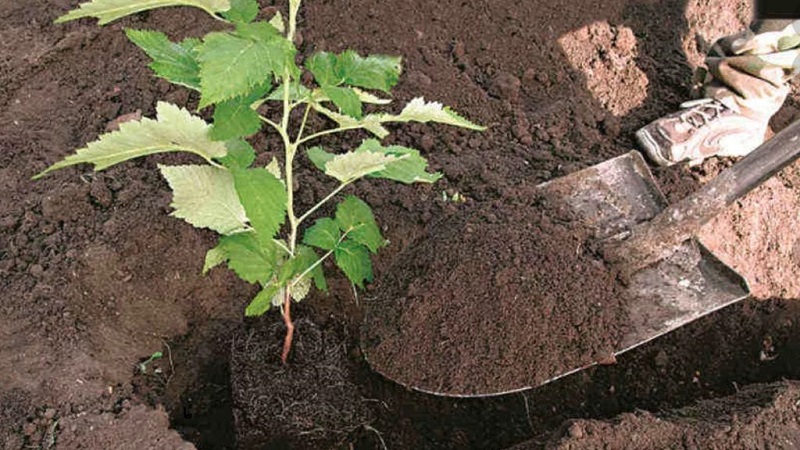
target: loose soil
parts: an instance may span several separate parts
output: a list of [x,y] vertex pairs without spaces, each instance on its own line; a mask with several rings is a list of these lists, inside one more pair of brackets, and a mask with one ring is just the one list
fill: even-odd
[[464,208],[456,215],[431,227],[429,233],[404,250],[375,289],[375,296],[365,300],[366,318],[362,345],[373,368],[399,383],[425,391],[445,395],[485,395],[514,391],[541,384],[551,379],[611,357],[624,333],[627,316],[623,291],[603,262],[587,251],[589,233],[578,221],[556,216],[545,199],[531,193],[502,203],[494,203],[474,208]]
[[[215,243],[213,235],[168,217],[170,196],[155,164],[188,162],[175,154],[127,163],[97,175],[84,166],[65,170],[34,183],[28,178],[101,134],[117,117],[138,112],[152,118],[157,99],[194,109],[197,95],[151,77],[145,56],[124,38],[123,27],[161,29],[174,38],[200,35],[220,25],[191,9],[173,8],[142,14],[99,29],[91,20],[55,26],[52,19],[78,4],[78,0],[0,1],[0,314],[0,442],[3,448],[168,448],[235,449],[237,435],[231,382],[231,344],[235,336],[272,327],[281,321],[274,313],[246,324],[242,313],[255,289],[220,268],[201,278],[202,255]],[[405,71],[395,93],[396,108],[418,95],[444,102],[490,129],[483,134],[421,124],[397,127],[387,142],[418,147],[445,176],[437,185],[408,187],[375,180],[359,184],[350,191],[369,202],[392,244],[374,260],[376,279],[382,280],[408,245],[463,209],[525,196],[532,186],[629,151],[635,129],[671,110],[690,95],[692,69],[715,38],[741,29],[750,18],[749,4],[740,0],[613,0],[564,2],[452,1],[308,0],[302,11],[302,51],[356,49],[364,53],[403,54]],[[562,437],[565,420],[604,420],[625,412],[679,408],[703,398],[720,398],[752,383],[799,378],[800,294],[797,194],[800,166],[795,165],[736,205],[701,233],[708,245],[747,277],[760,298],[722,310],[620,357],[616,365],[592,368],[535,390],[489,399],[453,400],[411,392],[371,371],[357,349],[363,305],[375,291],[355,295],[342,276],[332,275],[330,296],[314,295],[295,312],[342,339],[349,378],[369,405],[372,421],[335,441],[343,448],[374,449],[506,448],[526,441],[540,449]],[[676,167],[654,171],[670,201],[680,199],[729,162],[714,159],[698,168]],[[329,181],[316,177],[304,160],[299,170],[310,182],[297,196],[301,209],[332,188]],[[797,91],[772,123],[776,130],[799,116]],[[348,148],[365,135],[320,141],[331,149]],[[166,355],[142,372],[137,366],[157,350]],[[634,423],[637,433],[648,434],[654,425],[648,420]],[[731,441],[716,432],[708,446],[727,446]],[[274,140],[259,134],[252,143],[268,149]],[[771,409],[793,414],[790,404],[775,401]],[[464,204],[450,201],[455,192],[468,199]],[[613,429],[600,427],[598,434],[615,435]],[[258,162],[269,163],[269,151]]]

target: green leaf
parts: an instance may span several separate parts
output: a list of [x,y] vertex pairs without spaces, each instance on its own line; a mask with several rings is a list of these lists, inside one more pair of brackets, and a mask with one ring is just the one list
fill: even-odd
[[249,317],[259,316],[262,315],[268,311],[272,305],[273,299],[281,290],[279,285],[273,283],[269,283],[259,292],[246,308],[245,315]]
[[371,208],[366,203],[354,196],[350,195],[345,198],[337,207],[335,215],[335,220],[341,231],[347,234],[348,239],[351,239],[367,247],[371,252],[375,253],[381,247],[387,244],[382,236],[373,215]]
[[306,61],[306,66],[312,73],[316,81],[323,89],[327,86],[338,86],[342,84],[369,89],[374,89],[387,92],[397,83],[401,70],[401,58],[382,55],[373,55],[362,57],[352,50],[348,50],[337,56],[328,52],[321,52],[313,55]]
[[341,234],[337,224],[332,218],[323,218],[317,220],[315,224],[306,229],[303,240],[303,243],[325,250],[332,250],[338,245]]
[[393,101],[390,99],[386,99],[380,98],[376,96],[371,93],[364,91],[354,87],[355,88],[351,88],[358,96],[361,102],[371,104],[386,105],[391,103]]
[[334,255],[336,264],[345,274],[351,282],[364,289],[364,281],[372,281],[373,275],[371,262],[368,249],[359,243],[349,240],[345,240],[335,250]]
[[206,275],[208,271],[212,269],[222,263],[228,260],[228,258],[224,250],[219,245],[207,251],[205,258],[204,265],[202,271],[202,275]]
[[[289,86],[289,100],[293,102],[303,101],[307,101],[311,99],[312,91],[300,84],[292,82]],[[267,100],[276,101],[283,101],[284,91],[283,85],[279,85],[276,89],[273,90],[267,98]]]
[[391,155],[375,152],[364,151],[360,152],[349,152],[337,155],[325,164],[325,173],[330,176],[335,178],[343,183],[348,183],[370,174],[386,169],[387,165],[398,160],[398,157]]
[[196,90],[200,88],[199,66],[193,49],[200,43],[195,39],[187,39],[179,43],[172,43],[165,34],[156,31],[125,29],[128,38],[139,47],[153,60],[149,65],[156,75],[173,83],[185,86]]
[[282,178],[281,169],[277,158],[273,156],[273,157],[269,164],[264,168],[268,171],[276,178],[283,182]]
[[225,142],[227,153],[224,157],[216,159],[219,161],[228,169],[244,169],[249,167],[254,161],[256,157],[256,153],[252,146],[247,141],[240,139],[233,139]]
[[230,0],[95,0],[80,4],[78,9],[73,10],[55,20],[55,24],[87,17],[93,17],[99,19],[98,24],[103,25],[117,19],[143,11],[162,7],[175,6],[192,6],[200,8],[212,15],[231,9]]
[[257,0],[230,0],[230,9],[221,14],[230,21],[243,23],[252,22],[256,17],[259,10],[259,6]]
[[206,165],[193,165],[171,166],[158,165],[159,169],[169,184],[173,192],[173,199],[171,205],[175,210],[170,215],[184,220],[198,228],[209,228],[223,235],[239,232],[247,228],[246,223],[248,219],[234,187],[234,178],[228,170]]
[[285,221],[287,204],[287,194],[284,184],[265,168],[253,168],[244,170],[235,171],[233,176],[235,187],[250,223],[262,241],[271,240]]
[[387,136],[389,132],[381,123],[383,115],[375,114],[370,114],[358,119],[331,111],[315,101],[312,106],[316,111],[326,116],[338,124],[342,129],[365,129],[381,139]]
[[227,152],[225,143],[212,141],[208,135],[209,125],[199,117],[192,116],[187,110],[165,102],[159,102],[156,109],[158,118],[154,120],[146,118],[141,120],[122,123],[119,130],[101,135],[97,141],[92,142],[72,155],[53,165],[33,178],[37,179],[54,170],[82,163],[92,163],[97,171],[124,161],[151,154],[182,151],[196,154],[210,162],[212,158],[222,158]]
[[220,140],[227,140],[235,138],[251,136],[260,130],[262,123],[258,112],[251,106],[270,89],[269,83],[264,85],[257,87],[255,91],[245,96],[238,97],[218,103],[214,109],[214,124],[210,132],[211,139]]
[[331,86],[323,86],[322,89],[326,96],[339,108],[342,113],[359,120],[362,116],[362,103],[357,93],[350,88],[337,87]]
[[205,38],[203,43],[198,49],[198,59],[200,63],[201,87],[201,107],[233,98],[250,94],[256,86],[270,83],[274,74],[281,76],[287,68],[293,75],[298,70],[294,65],[294,58],[296,51],[291,43],[281,35],[267,21],[248,24],[238,23],[236,33],[220,32],[210,33]]
[[280,262],[277,245],[273,242],[261,243],[254,233],[250,232],[224,236],[220,239],[218,247],[224,251],[228,262],[228,267],[244,280],[251,283],[264,283],[272,278]]
[[367,152],[393,156],[397,158],[395,161],[387,163],[385,169],[368,174],[368,177],[389,179],[408,184],[416,182],[433,183],[443,176],[439,173],[430,173],[426,171],[428,163],[426,159],[422,157],[418,150],[400,146],[395,146],[383,147],[380,142],[374,139],[370,139],[364,141],[355,151],[356,153]]
[[401,71],[401,58],[397,57],[382,55],[370,55],[364,58],[358,55],[355,51],[347,50],[340,55],[338,63],[340,72],[343,74],[345,84],[362,88],[379,90],[387,93],[398,81]]
[[[300,245],[297,249],[298,259],[304,263],[302,265],[303,269],[298,273],[302,273],[310,267],[319,261],[319,257],[313,249],[309,247]],[[321,263],[315,266],[310,272],[310,275],[313,280],[316,287],[323,292],[328,292],[328,288]]]
[[307,154],[312,163],[320,170],[324,172],[326,170],[325,165],[335,157],[335,154],[329,153],[324,151],[321,146],[317,146],[308,149]]
[[440,102],[426,102],[421,96],[410,101],[404,108],[399,115],[380,115],[380,122],[411,122],[411,121],[424,123],[429,122],[436,122],[479,131],[485,130],[485,127],[477,125],[460,116],[448,107],[444,107]]

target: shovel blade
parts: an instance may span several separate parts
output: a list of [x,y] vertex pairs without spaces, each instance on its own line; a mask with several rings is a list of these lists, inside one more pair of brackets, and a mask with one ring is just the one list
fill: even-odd
[[[745,279],[717,258],[698,241],[693,238],[683,242],[671,255],[633,274],[626,289],[629,301],[629,327],[614,355],[621,354],[712,312],[742,300],[749,295],[749,287]],[[668,205],[639,152],[632,152],[538,186],[566,207],[586,224],[596,239],[605,239],[631,229],[634,225],[652,219]]]

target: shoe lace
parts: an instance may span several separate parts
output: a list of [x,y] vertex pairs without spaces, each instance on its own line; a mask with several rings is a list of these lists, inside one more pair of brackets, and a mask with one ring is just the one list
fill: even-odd
[[683,122],[690,124],[693,128],[699,128],[714,120],[719,117],[721,113],[728,109],[725,105],[715,100],[709,100],[691,107],[683,114],[678,117]]

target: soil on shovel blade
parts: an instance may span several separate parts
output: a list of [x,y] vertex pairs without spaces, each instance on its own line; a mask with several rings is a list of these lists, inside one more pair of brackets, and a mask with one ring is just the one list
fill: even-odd
[[423,391],[454,395],[479,395],[506,392],[537,385],[598,361],[609,360],[625,329],[626,313],[623,291],[605,264],[586,249],[588,234],[577,221],[555,216],[550,205],[534,195],[527,203],[524,196],[513,205],[494,203],[460,213],[432,227],[431,233],[410,246],[398,258],[376,291],[375,298],[368,301],[363,345],[371,366],[391,379]]

